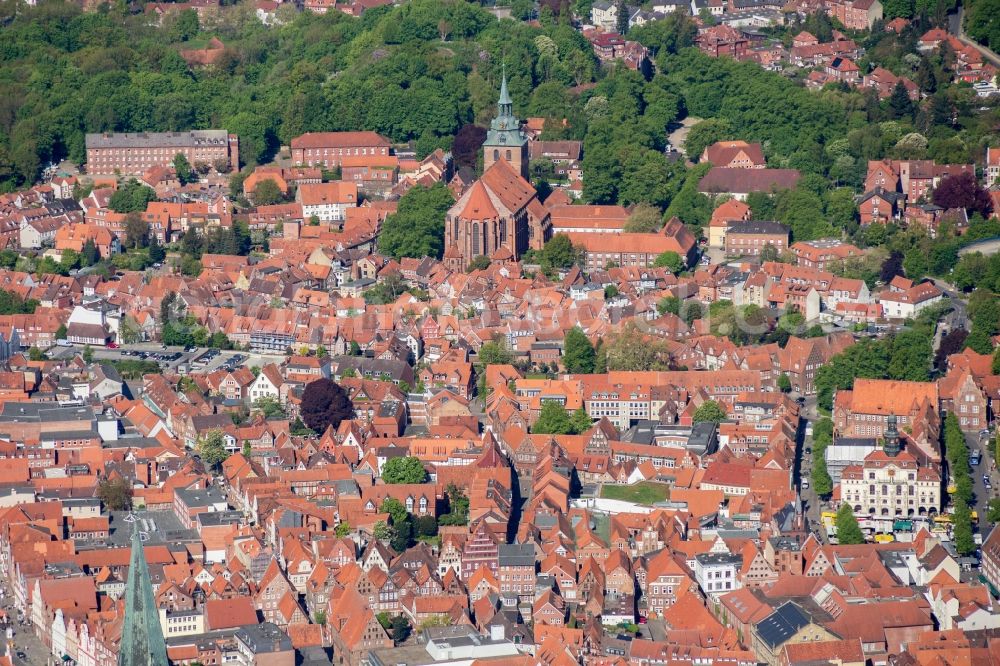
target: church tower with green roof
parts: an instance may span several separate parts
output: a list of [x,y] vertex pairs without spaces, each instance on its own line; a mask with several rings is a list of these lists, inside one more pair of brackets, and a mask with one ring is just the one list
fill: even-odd
[[484,157],[484,172],[501,159],[505,160],[511,167],[525,179],[529,180],[528,164],[529,160],[527,135],[522,131],[520,121],[513,113],[513,103],[508,90],[507,78],[504,71],[502,79],[497,115],[492,121],[483,145]]
[[129,571],[125,593],[125,616],[118,658],[118,666],[169,666],[165,642],[160,624],[158,610],[155,603],[151,579],[138,527],[133,525]]

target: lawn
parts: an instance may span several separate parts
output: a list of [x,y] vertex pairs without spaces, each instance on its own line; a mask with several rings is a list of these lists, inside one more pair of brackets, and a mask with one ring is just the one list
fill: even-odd
[[650,505],[667,500],[670,495],[669,486],[659,483],[646,481],[631,485],[603,485],[601,491],[602,498],[633,502],[639,504]]

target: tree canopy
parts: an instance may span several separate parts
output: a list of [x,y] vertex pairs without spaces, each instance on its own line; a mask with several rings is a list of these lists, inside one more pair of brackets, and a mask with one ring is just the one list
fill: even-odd
[[225,447],[225,442],[223,432],[218,429],[213,429],[208,432],[199,439],[198,444],[198,452],[205,464],[214,468],[219,466],[228,457],[229,453]]
[[138,182],[134,179],[130,179],[118,188],[111,197],[108,206],[115,212],[124,213],[141,212],[145,211],[149,202],[156,200],[156,194],[151,188]]
[[684,262],[678,253],[671,251],[666,251],[657,256],[653,264],[654,267],[659,267],[666,268],[675,274],[680,272],[684,267]]
[[624,231],[629,232],[647,233],[656,231],[663,226],[662,213],[659,209],[649,204],[643,203],[635,207],[629,217],[624,227]]
[[353,405],[345,390],[331,379],[322,378],[309,383],[303,391],[300,411],[301,417],[305,424],[320,435],[329,427],[336,429],[343,420],[353,417]]
[[16,292],[4,289],[0,289],[0,315],[17,314],[33,314],[40,303],[36,299],[25,299]]
[[838,543],[847,545],[852,544],[860,544],[865,543],[865,538],[851,507],[848,503],[844,502],[839,508],[836,515],[835,521]]
[[386,254],[395,258],[428,256],[441,258],[444,248],[444,215],[455,201],[444,183],[438,183],[429,188],[415,186],[400,198],[397,212],[387,217],[383,225],[379,238],[379,248]]
[[536,434],[572,434],[573,430],[569,414],[560,402],[552,400],[546,400],[542,402],[539,417],[532,427],[532,432]]
[[573,327],[567,333],[564,340],[564,348],[563,363],[567,372],[587,374],[593,372],[596,358],[595,350],[587,336],[578,327]]
[[715,400],[707,400],[696,409],[693,415],[693,420],[695,423],[704,422],[709,422],[717,424],[721,423],[726,417],[725,411]]
[[391,458],[383,465],[382,472],[382,478],[388,484],[414,484],[423,483],[427,477],[426,472],[419,458],[411,456],[403,457]]
[[131,484],[125,479],[121,477],[117,477],[109,479],[102,479],[99,483],[97,489],[97,496],[104,504],[108,510],[115,511],[122,511],[130,509],[132,505],[132,498],[133,494]]

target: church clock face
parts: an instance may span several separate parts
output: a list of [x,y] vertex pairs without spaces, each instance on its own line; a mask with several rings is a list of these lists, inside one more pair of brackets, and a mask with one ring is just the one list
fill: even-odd
[[505,135],[501,135],[499,138],[499,142],[502,144],[505,144],[506,142],[506,137]]
[[499,123],[499,127],[501,130],[506,129],[506,121],[501,120]]

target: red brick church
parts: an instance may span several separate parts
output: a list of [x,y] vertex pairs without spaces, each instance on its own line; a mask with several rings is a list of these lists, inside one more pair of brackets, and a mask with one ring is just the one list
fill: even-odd
[[452,270],[464,270],[475,257],[486,256],[495,261],[516,261],[529,249],[540,249],[551,235],[549,212],[538,199],[536,191],[528,180],[528,138],[514,114],[505,75],[501,87],[497,116],[491,123],[491,128],[483,145],[485,170],[481,178],[462,194],[446,215],[444,263]]

